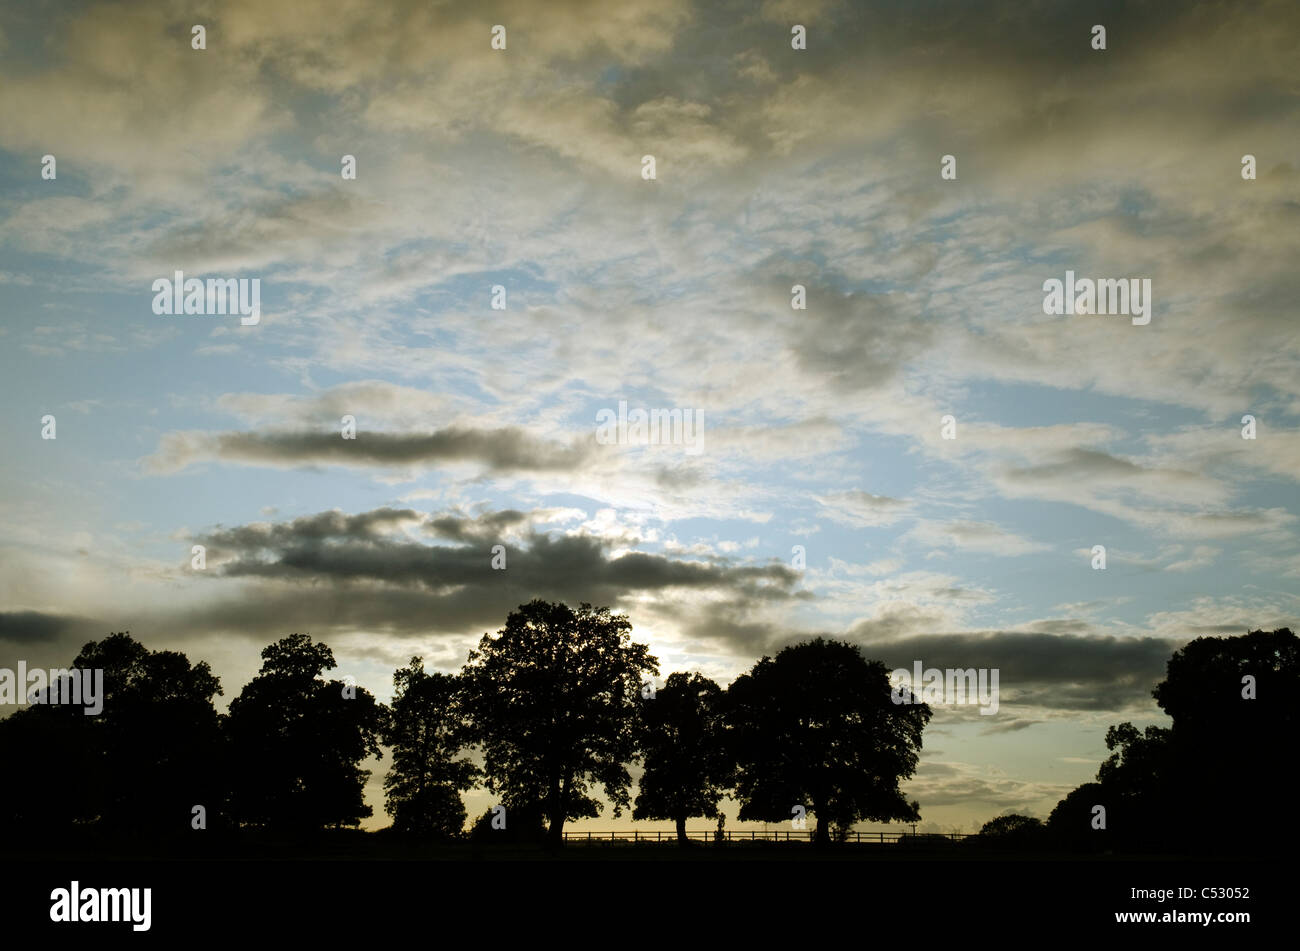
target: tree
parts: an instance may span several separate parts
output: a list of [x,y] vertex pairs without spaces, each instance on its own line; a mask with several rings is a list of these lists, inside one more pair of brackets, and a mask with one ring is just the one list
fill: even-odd
[[645,767],[633,813],[633,819],[671,820],[675,822],[679,843],[686,844],[685,822],[690,817],[717,818],[718,804],[730,782],[730,770],[723,742],[722,715],[723,692],[715,682],[699,674],[673,673],[653,698],[642,700],[641,711],[643,729],[642,744]]
[[727,692],[727,739],[737,766],[736,787],[741,820],[782,821],[792,819],[794,807],[802,806],[817,817],[816,842],[829,844],[831,825],[848,826],[857,821],[919,820],[919,804],[906,801],[897,787],[915,772],[924,728],[932,714],[926,703],[893,703],[888,673],[882,662],[866,660],[856,645],[820,638],[780,650],[775,659],[764,656],[749,672],[736,679]]
[[308,635],[294,634],[264,648],[262,670],[231,703],[227,725],[238,770],[234,777],[234,808],[239,821],[281,831],[308,831],[334,825],[356,825],[373,811],[363,800],[363,789],[370,772],[358,767],[366,755],[382,756],[378,743],[386,711],[368,691],[337,681],[325,681],[320,674],[337,666],[330,648],[322,643],[313,643]]
[[222,738],[213,698],[222,690],[206,662],[192,665],[182,652],[151,651],[123,631],[85,645],[73,662],[72,669],[102,672],[101,713],[87,716],[82,706],[38,702],[0,722],[0,761],[22,765],[32,781],[17,785],[6,801],[0,821],[12,827],[56,831],[90,824],[116,835],[175,835],[190,828],[193,805],[203,805],[212,820],[219,821],[225,802]]
[[103,767],[97,780],[103,784],[103,821],[112,828],[125,831],[189,829],[193,805],[201,805],[218,821],[224,808],[225,791],[222,779],[224,753],[214,696],[222,694],[220,683],[205,661],[192,665],[182,652],[150,651],[126,634],[114,634],[98,642],[87,643],[73,663],[78,669],[104,669],[104,715],[101,722]]
[[102,787],[85,781],[86,776],[96,776],[103,766],[102,752],[96,749],[96,730],[80,707],[33,705],[0,719],[0,761],[6,764],[5,792],[0,795],[0,835],[6,837],[62,836],[97,821],[101,813],[98,797]]
[[392,749],[393,764],[385,779],[386,811],[393,817],[395,830],[402,834],[420,838],[452,838],[462,833],[467,816],[460,794],[473,786],[479,771],[468,759],[456,759],[463,746],[464,731],[457,678],[440,672],[426,673],[421,657],[413,657],[409,666],[394,672],[395,693],[383,739]]
[[504,802],[497,804],[505,809],[504,814],[499,813],[496,806],[485,811],[473,824],[469,834],[471,839],[479,843],[537,844],[545,841],[547,833],[545,819],[541,805],[537,803],[516,804]]
[[1106,806],[1107,795],[1100,783],[1093,782],[1083,784],[1073,790],[1054,807],[1047,820],[1047,829],[1050,840],[1057,847],[1074,851],[1102,851],[1111,848],[1112,837],[1108,826],[1104,828],[1094,828],[1096,817],[1094,810],[1097,805]]
[[593,783],[602,786],[616,817],[629,803],[630,776],[626,766],[637,758],[637,711],[643,679],[659,670],[646,645],[631,642],[628,618],[584,603],[576,612],[563,604],[534,600],[512,612],[496,636],[485,635],[462,671],[470,736],[483,750],[487,788],[514,805],[541,804],[547,817],[549,841],[560,845],[564,821],[599,814],[600,804],[588,794]]
[[[1170,727],[1147,726],[1142,732],[1129,721],[1110,728],[1105,737],[1111,754],[1098,770],[1094,801],[1107,807],[1107,826],[1121,847],[1169,850],[1241,850],[1241,835],[1224,820],[1244,817],[1266,816],[1272,846],[1282,851],[1295,843],[1297,828],[1289,790],[1279,783],[1252,781],[1262,765],[1274,760],[1278,749],[1292,743],[1300,717],[1300,638],[1286,628],[1270,632],[1259,630],[1237,636],[1195,638],[1171,656],[1165,678],[1151,693],[1172,722]],[[1086,785],[1058,804],[1060,811]]]
[[1288,784],[1265,778],[1282,750],[1292,748],[1300,723],[1300,638],[1285,628],[1269,632],[1257,630],[1244,635],[1196,638],[1174,653],[1167,665],[1166,678],[1152,692],[1158,704],[1171,719],[1166,785],[1160,791],[1161,808],[1169,815],[1183,843],[1220,851],[1242,849],[1243,839],[1233,820],[1249,817],[1262,819],[1269,827],[1269,844],[1279,849],[1295,844],[1299,828],[1294,809],[1294,796]]
[[1032,850],[1041,847],[1046,839],[1046,830],[1043,822],[1036,818],[1018,814],[1007,814],[995,818],[985,823],[980,830],[977,842],[997,848],[1024,850]]
[[1106,747],[1112,753],[1099,767],[1097,779],[1106,798],[1098,804],[1105,805],[1107,827],[1116,840],[1131,848],[1160,848],[1175,844],[1178,839],[1176,814],[1172,811],[1179,791],[1173,786],[1171,730],[1151,725],[1141,732],[1130,722],[1108,728],[1105,738]]

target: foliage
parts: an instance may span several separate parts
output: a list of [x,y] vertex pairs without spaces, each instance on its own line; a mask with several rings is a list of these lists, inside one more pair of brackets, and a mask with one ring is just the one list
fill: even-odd
[[324,681],[322,673],[336,667],[332,652],[324,643],[313,643],[308,635],[294,634],[264,648],[262,670],[231,703],[227,726],[235,762],[233,809],[238,821],[279,831],[304,832],[329,826],[356,825],[373,811],[362,799],[368,772],[358,764],[369,755],[382,756],[378,743],[385,721],[385,710],[368,691],[337,680]]
[[457,677],[437,672],[426,673],[421,657],[413,657],[409,666],[394,673],[395,692],[384,734],[384,743],[391,747],[392,766],[385,780],[386,810],[393,818],[396,832],[416,838],[447,839],[461,835],[467,815],[459,794],[473,786],[479,770],[467,759],[457,759],[465,738]]
[[699,674],[673,673],[653,698],[643,700],[641,705],[642,739],[645,765],[632,819],[672,820],[676,823],[679,840],[685,842],[685,820],[693,817],[716,818],[719,804],[732,778],[724,743],[722,720],[723,692],[715,682]]
[[658,672],[657,662],[645,645],[631,642],[628,618],[585,603],[576,611],[563,604],[534,600],[512,612],[497,635],[484,635],[477,650],[471,652],[462,673],[469,735],[483,750],[486,786],[507,802],[541,805],[546,813],[550,842],[559,844],[565,820],[599,815],[600,805],[590,794],[593,784],[602,786],[616,817],[628,806],[631,778],[626,765],[637,760],[639,695],[644,677]]
[[[214,699],[222,689],[205,661],[192,665],[183,653],[149,650],[124,631],[85,645],[73,662],[73,668],[103,671],[102,709],[98,715],[86,715],[83,705],[36,703],[0,721],[0,761],[21,766],[29,781],[14,784],[0,809],[0,824],[21,831],[66,831],[74,826],[96,826],[124,835],[173,835],[190,828],[192,805],[202,805],[218,821],[225,801],[223,778],[224,751]],[[49,781],[53,777],[77,777],[60,781]]]
[[831,825],[849,826],[856,821],[919,820],[919,806],[904,799],[898,784],[915,772],[924,728],[932,713],[925,703],[893,703],[887,669],[881,662],[866,660],[856,645],[819,638],[781,650],[774,658],[765,657],[732,684],[727,693],[728,746],[737,765],[736,788],[741,820],[788,821],[796,804],[817,817],[816,841],[828,843]]

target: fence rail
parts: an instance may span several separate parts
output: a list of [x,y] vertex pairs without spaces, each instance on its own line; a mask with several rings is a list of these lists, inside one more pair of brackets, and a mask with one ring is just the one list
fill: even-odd
[[[851,831],[837,836],[832,832],[832,840],[861,844],[925,844],[937,841],[957,842],[974,834],[953,833],[863,832]],[[634,830],[603,832],[564,831],[564,841],[631,843],[677,842],[676,831],[644,831]],[[734,831],[723,831],[720,835],[724,842],[813,842],[815,830]],[[719,841],[719,833],[715,830],[703,831],[686,831],[686,838],[691,841],[714,842]]]

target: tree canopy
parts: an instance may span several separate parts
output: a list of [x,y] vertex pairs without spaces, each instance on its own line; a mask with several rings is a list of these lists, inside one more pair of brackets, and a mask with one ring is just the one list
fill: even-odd
[[368,772],[358,766],[368,755],[381,756],[379,741],[386,711],[369,692],[339,680],[325,681],[323,672],[337,667],[331,649],[323,643],[314,643],[307,634],[293,634],[263,649],[261,671],[231,703],[227,727],[238,772],[233,775],[233,808],[238,821],[277,830],[303,831],[338,825],[356,825],[373,811],[362,799]]
[[[1241,850],[1241,839],[1229,819],[1268,815],[1273,840],[1296,841],[1298,824],[1290,805],[1293,796],[1282,784],[1254,777],[1277,756],[1279,745],[1290,742],[1300,719],[1300,638],[1286,628],[1270,632],[1259,630],[1240,636],[1198,637],[1170,657],[1165,679],[1154,688],[1152,695],[1173,723],[1168,727],[1149,725],[1142,731],[1129,721],[1108,728],[1105,744],[1112,754],[1101,765],[1089,796],[1106,809],[1107,828],[1116,844],[1127,849],[1192,850]],[[1050,824],[1059,835],[1063,821],[1088,822],[1082,813],[1062,811],[1074,793],[1059,805],[1060,819]]]
[[1046,829],[1042,820],[1021,814],[1012,813],[999,816],[987,822],[981,827],[977,841],[983,845],[989,845],[1001,849],[1017,849],[1032,850],[1039,847],[1046,839]]
[[[21,765],[34,782],[19,785],[6,796],[0,821],[16,829],[66,830],[73,826],[95,826],[128,835],[187,828],[194,804],[219,814],[224,801],[224,760],[219,718],[212,699],[222,690],[206,662],[191,664],[184,654],[172,651],[151,651],[123,631],[86,644],[73,661],[72,669],[103,671],[102,709],[98,715],[86,716],[81,706],[37,703],[0,720],[0,761]],[[49,783],[46,777],[77,777]]]
[[470,738],[482,748],[487,788],[500,795],[503,804],[543,803],[551,843],[560,843],[565,820],[598,815],[601,807],[590,792],[599,783],[617,816],[628,806],[631,779],[627,766],[637,760],[638,710],[643,679],[659,670],[646,645],[632,642],[628,618],[585,603],[576,611],[563,604],[534,600],[513,611],[497,635],[484,635],[477,650],[471,651],[462,673]]
[[718,805],[731,781],[731,771],[723,734],[723,691],[716,683],[700,674],[673,673],[653,697],[644,699],[641,708],[644,767],[633,812],[633,819],[674,820],[679,841],[686,842],[685,823],[689,817],[717,818]]
[[750,671],[736,679],[728,690],[727,741],[737,766],[736,787],[741,820],[791,821],[796,805],[817,817],[816,842],[829,843],[831,825],[847,826],[857,821],[918,820],[919,806],[903,797],[898,784],[915,772],[924,728],[932,714],[924,703],[894,704],[887,669],[880,661],[868,661],[856,645],[821,638],[782,649],[775,658],[763,657]]
[[395,692],[383,740],[391,747],[392,765],[385,780],[386,808],[398,833],[420,838],[450,838],[461,834],[467,815],[460,793],[473,787],[479,771],[470,760],[457,758],[465,742],[458,679],[452,675],[426,672],[420,656],[394,673]]

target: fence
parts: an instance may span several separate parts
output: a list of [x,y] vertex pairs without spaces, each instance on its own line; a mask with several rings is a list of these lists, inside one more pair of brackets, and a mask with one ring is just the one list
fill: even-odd
[[[972,836],[974,834],[950,833],[867,832],[851,831],[838,836],[832,833],[832,839],[857,844],[914,844],[918,845],[955,842]],[[676,831],[634,831],[592,832],[564,831],[564,841],[630,843],[677,842]],[[812,842],[815,832],[811,829],[806,830],[736,831],[724,831],[720,834],[725,842]],[[719,833],[715,830],[705,831],[686,831],[686,838],[691,841],[704,842],[717,842]]]

